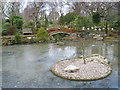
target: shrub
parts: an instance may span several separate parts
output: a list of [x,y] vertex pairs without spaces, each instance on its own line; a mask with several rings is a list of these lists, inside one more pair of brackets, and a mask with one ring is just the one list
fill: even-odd
[[16,27],[11,25],[11,26],[7,28],[8,34],[10,35],[14,35],[16,32]]
[[14,35],[16,32],[16,27],[14,25],[10,25],[10,23],[8,22],[4,22],[3,27],[2,35]]
[[16,24],[16,28],[22,30],[23,21],[22,17],[18,16],[13,16],[13,21],[15,26]]
[[64,25],[65,21],[65,19],[63,15],[61,16],[60,16],[59,20],[59,24],[62,25]]
[[2,31],[2,35],[8,35],[8,31],[5,29],[3,30]]
[[8,22],[4,22],[3,25],[2,35],[8,35],[8,28],[10,27],[10,23]]
[[59,40],[63,37],[61,35],[57,34],[55,34],[54,37],[55,40]]
[[48,41],[49,36],[47,31],[42,27],[38,30],[37,35],[38,40],[43,42]]
[[50,20],[50,22],[48,23],[52,24],[54,23]]
[[55,38],[51,36],[50,35],[50,40],[55,40]]
[[56,42],[57,45],[64,45],[64,42]]
[[37,28],[40,28],[41,26],[40,22],[39,24],[36,25]]
[[100,14],[98,12],[94,12],[92,16],[93,23],[98,24],[100,23]]
[[62,15],[59,19],[59,24],[64,25],[64,24],[68,24],[73,21],[74,21],[74,20],[76,16],[76,14],[74,13],[69,13],[64,16]]
[[117,21],[116,20],[114,25],[116,28],[120,27],[120,16]]
[[21,35],[19,34],[15,34],[14,38],[16,43],[20,43],[22,39]]
[[86,36],[88,36],[90,32],[86,31],[81,31],[78,35],[83,38]]
[[91,27],[93,25],[92,20],[91,20],[87,17],[81,16],[77,16],[75,20],[72,22],[72,28],[73,26],[74,30],[78,30],[77,31],[83,27]]
[[3,25],[3,29],[4,27],[5,29],[9,27],[10,27],[10,23],[9,22],[5,22]]

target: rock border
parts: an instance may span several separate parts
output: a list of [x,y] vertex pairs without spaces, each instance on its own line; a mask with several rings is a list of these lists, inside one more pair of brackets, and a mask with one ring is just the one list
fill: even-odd
[[[108,65],[107,66],[110,70],[109,71],[105,73],[106,74],[102,76],[97,78],[91,78],[87,79],[89,78],[85,79],[75,78],[75,79],[71,77],[67,77],[63,76],[59,73],[58,74],[55,70],[55,65],[56,65],[62,62],[62,61],[69,60],[74,60],[72,59],[65,59],[60,61],[59,61],[52,65],[51,70],[51,72],[55,75],[64,79],[78,81],[90,81],[102,79],[108,76],[112,73],[112,66],[109,64],[104,63],[104,65]],[[77,59],[79,59],[78,57]],[[99,61],[98,63],[100,63]],[[102,64],[103,64],[103,63],[102,62]]]

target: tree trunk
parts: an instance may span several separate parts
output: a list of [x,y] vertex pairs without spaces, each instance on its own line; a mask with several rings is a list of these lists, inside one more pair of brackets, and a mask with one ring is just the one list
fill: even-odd
[[105,31],[106,29],[105,33],[108,34],[108,26],[106,25],[108,25],[106,21],[106,24]]
[[82,52],[83,56],[84,64],[86,64],[85,53],[84,42],[82,42]]

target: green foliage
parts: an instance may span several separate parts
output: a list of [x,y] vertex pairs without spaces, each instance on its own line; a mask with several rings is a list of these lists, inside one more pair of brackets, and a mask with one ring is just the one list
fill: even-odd
[[48,23],[52,24],[54,23],[50,20],[50,22]]
[[77,16],[75,20],[72,22],[72,28],[73,26],[74,30],[78,30],[77,31],[81,29],[83,27],[87,27],[85,28],[90,27],[91,27],[93,23],[92,24],[92,20],[87,17],[83,16]]
[[56,42],[57,45],[64,45],[64,42]]
[[64,25],[65,21],[65,17],[63,16],[64,15],[60,16],[59,20],[59,24],[62,25]]
[[28,26],[33,26],[33,24],[34,24],[32,20],[31,20],[29,21],[28,22]]
[[56,39],[52,36],[50,36],[50,40],[54,40]]
[[54,27],[54,24],[50,24],[49,27]]
[[22,30],[23,21],[22,17],[18,16],[13,16],[13,18],[14,26],[15,24],[17,29],[21,29]]
[[38,27],[36,28],[40,28],[41,26],[41,24],[39,22],[36,26]]
[[43,41],[48,41],[49,36],[47,31],[42,27],[38,30],[37,35],[38,40],[42,41],[45,42]]
[[55,41],[56,40],[60,40],[62,38],[61,35],[57,34],[55,35],[54,36]]
[[[19,16],[13,16],[13,21],[14,25],[12,25],[10,24],[10,20],[8,19],[7,18],[3,24],[3,28],[4,30],[2,32],[3,35],[7,35],[6,34],[10,35],[14,35],[17,31],[17,29],[20,30],[21,29],[22,31],[22,26],[23,22],[22,18]],[[18,32],[19,32],[19,31],[18,30]]]
[[3,25],[2,35],[8,35],[9,34],[8,31],[9,26],[10,28],[10,23],[8,22],[4,22]]
[[94,12],[92,16],[93,23],[98,24],[100,23],[100,14],[98,12]]
[[3,28],[2,35],[14,35],[16,32],[16,27],[9,24],[11,23],[7,22],[6,22],[3,24]]
[[62,15],[59,19],[59,24],[64,25],[64,24],[68,24],[73,21],[74,21],[74,20],[76,16],[76,14],[74,13],[69,13],[64,16]]
[[23,26],[23,28],[33,28],[34,23],[33,22],[32,20],[28,20],[30,21],[26,21]]
[[91,33],[88,31],[80,31],[79,35],[78,33],[79,37],[85,38],[84,37],[89,35]]
[[116,21],[115,21],[114,25],[116,28],[120,27],[120,15]]
[[69,13],[65,15],[66,24],[68,24],[74,20],[76,15],[75,13]]
[[16,43],[20,43],[22,38],[23,37],[19,34],[15,34],[14,38],[16,42]]
[[10,25],[10,23],[9,22],[5,22],[3,25],[3,27],[4,29],[9,27]]
[[10,23],[10,20],[8,19],[6,19],[5,22]]
[[106,22],[107,21],[101,21],[99,25],[100,25],[101,28],[105,28]]
[[8,35],[14,35],[16,32],[16,27],[11,25],[7,28]]
[[8,31],[5,29],[3,30],[2,31],[2,35],[8,35]]

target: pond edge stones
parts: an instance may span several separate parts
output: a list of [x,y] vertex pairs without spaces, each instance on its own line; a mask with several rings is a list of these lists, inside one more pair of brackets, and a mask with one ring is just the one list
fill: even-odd
[[[87,56],[86,61],[87,59],[87,63],[85,64],[84,65],[84,60],[81,58],[71,59],[67,59],[59,61],[52,65],[51,70],[54,75],[55,73],[55,75],[65,79],[72,80],[85,81],[89,81],[96,80],[104,78],[108,76],[112,73],[112,67],[108,62],[106,58],[102,56],[97,54],[93,54],[92,56]],[[97,58],[98,56],[98,60]]]

